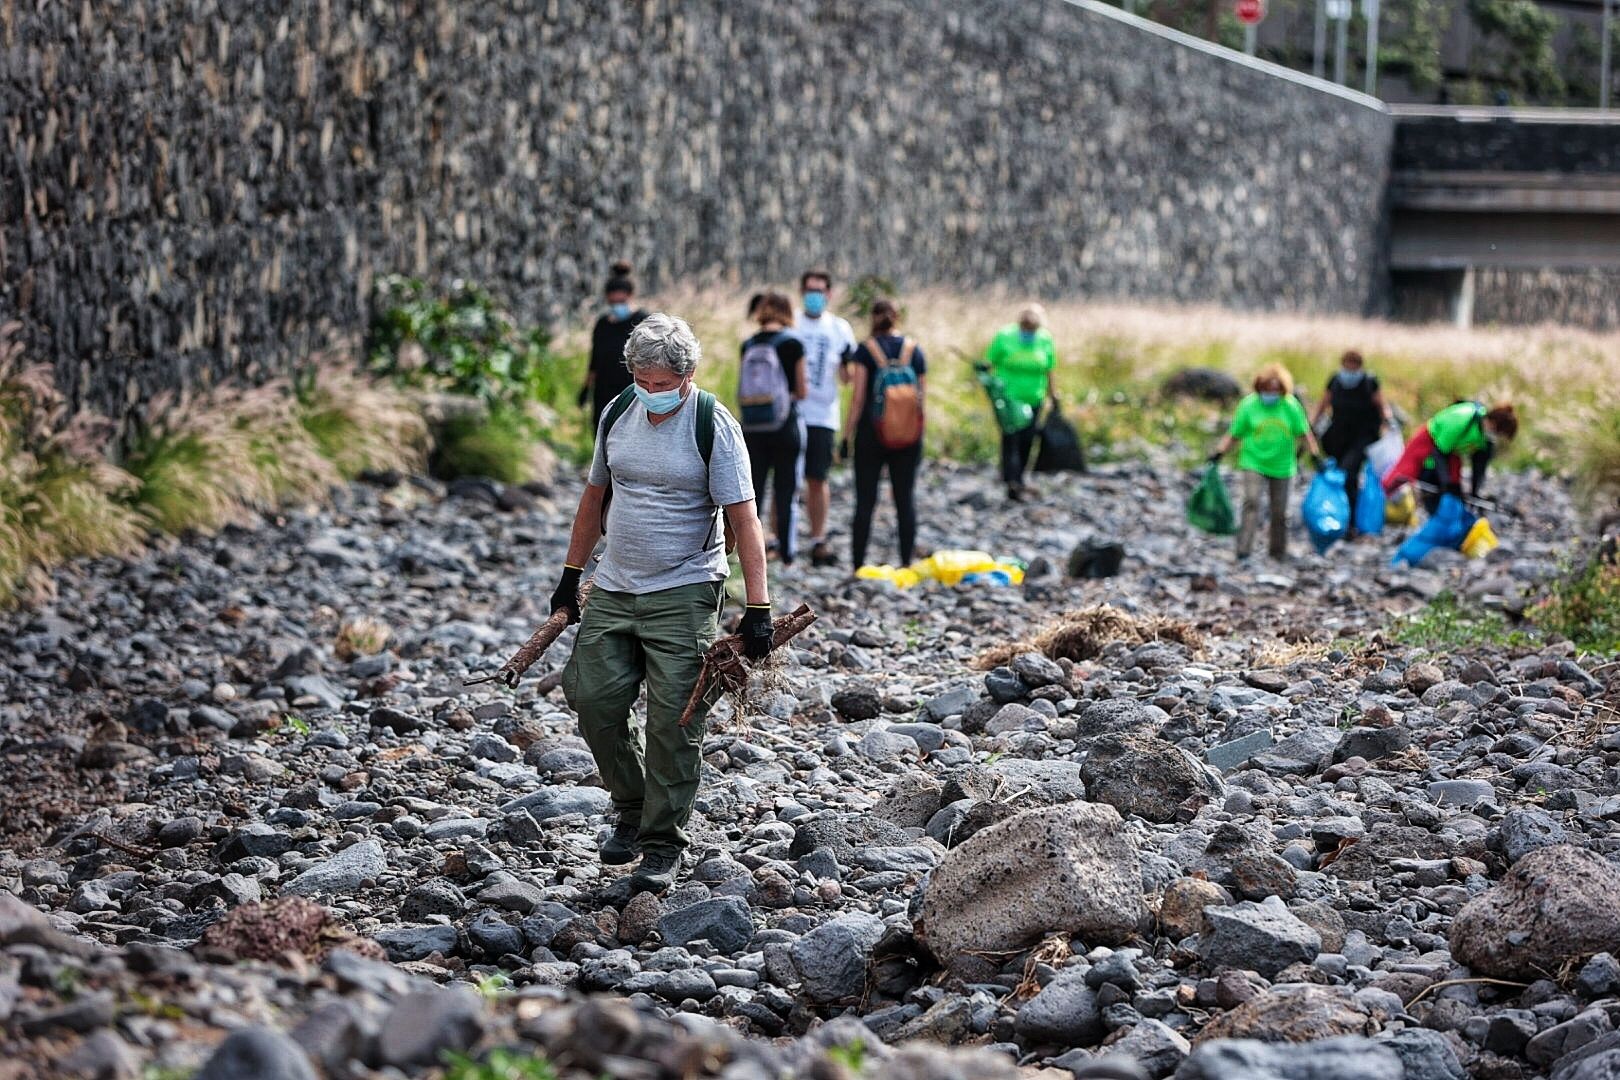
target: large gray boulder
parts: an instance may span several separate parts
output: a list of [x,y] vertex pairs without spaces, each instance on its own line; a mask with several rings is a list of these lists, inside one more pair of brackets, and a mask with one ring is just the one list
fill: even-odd
[[845,914],[821,924],[794,942],[791,947],[791,955],[805,994],[817,1003],[828,1003],[859,995],[864,988],[867,963],[872,949],[883,935],[885,928],[883,921],[874,914],[857,911]]
[[1076,802],[1025,812],[985,828],[950,852],[934,871],[925,888],[922,909],[923,931],[929,946],[942,963],[969,982],[985,979],[1000,966],[983,955],[1011,954],[1057,932],[1073,933],[1091,944],[1114,943],[1134,933],[1144,916],[1139,852],[1114,808],[1102,805]]
[[1552,978],[1571,959],[1582,960],[1595,953],[1620,949],[1620,867],[1583,848],[1560,844],[1535,849],[1515,863],[1499,885],[1464,906],[1453,921],[1449,936],[1451,950],[1456,959],[1482,975],[1513,979]]
[[1183,801],[1201,796],[1212,801],[1223,796],[1225,786],[1213,770],[1178,747],[1163,740],[1145,736],[1126,738],[1114,736],[1100,738],[1094,743],[1080,772],[1090,799],[1112,805],[1123,814],[1134,815],[1159,824],[1173,821]]

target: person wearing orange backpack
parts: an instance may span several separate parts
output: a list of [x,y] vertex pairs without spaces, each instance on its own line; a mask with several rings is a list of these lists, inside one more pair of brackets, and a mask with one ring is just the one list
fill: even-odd
[[910,563],[914,557],[916,533],[915,482],[922,455],[925,418],[926,358],[918,344],[898,333],[899,311],[890,300],[877,300],[871,307],[871,335],[856,349],[851,367],[852,391],[845,427],[845,457],[851,456],[849,450],[852,436],[855,504],[852,526],[852,569],[864,565],[882,471],[887,468],[895,505],[901,566]]

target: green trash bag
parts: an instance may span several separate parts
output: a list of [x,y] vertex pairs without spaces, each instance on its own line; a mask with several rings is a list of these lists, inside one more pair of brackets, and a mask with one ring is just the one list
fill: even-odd
[[1232,503],[1217,464],[1211,462],[1205,470],[1198,485],[1189,496],[1186,505],[1186,519],[1198,529],[1220,536],[1236,534],[1237,528]]
[[1005,434],[1015,434],[1028,428],[1034,423],[1035,409],[1026,403],[1016,401],[1007,396],[1002,382],[989,366],[981,363],[975,366],[977,378],[990,400],[994,411],[999,429]]

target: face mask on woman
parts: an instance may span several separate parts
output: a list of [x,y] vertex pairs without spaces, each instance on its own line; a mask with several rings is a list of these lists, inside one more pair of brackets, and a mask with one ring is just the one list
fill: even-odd
[[624,302],[610,303],[609,310],[611,315],[615,320],[622,321],[628,318],[632,312],[629,304]]
[[648,413],[655,415],[664,415],[678,408],[682,400],[682,393],[680,387],[665,391],[656,392],[648,391],[638,383],[632,383],[635,395]]
[[1272,391],[1259,391],[1258,396],[1262,404],[1273,405],[1280,401],[1282,396],[1280,392]]
[[827,299],[826,292],[819,290],[812,290],[804,293],[802,299],[803,308],[806,315],[813,318],[821,316],[825,310]]
[[1365,376],[1365,372],[1360,369],[1341,369],[1338,375],[1340,384],[1348,388],[1353,388],[1361,384]]
[[1036,342],[1037,336],[1037,330],[1019,329],[1019,338],[1021,343],[1026,346],[1032,345]]

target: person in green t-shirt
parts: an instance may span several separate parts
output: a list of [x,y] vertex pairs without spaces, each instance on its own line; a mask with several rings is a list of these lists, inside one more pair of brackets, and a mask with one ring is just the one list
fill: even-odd
[[1208,460],[1214,464],[1236,443],[1240,447],[1238,465],[1243,472],[1241,521],[1237,541],[1237,556],[1241,561],[1250,557],[1258,528],[1260,499],[1263,489],[1269,501],[1268,553],[1278,561],[1286,556],[1286,521],[1290,482],[1297,471],[1297,443],[1302,437],[1314,458],[1320,459],[1322,453],[1299,400],[1293,393],[1293,377],[1281,364],[1270,364],[1254,377],[1254,392],[1239,401],[1229,429]]
[[[1023,308],[1016,323],[999,330],[987,350],[986,359],[1010,400],[1028,405],[1035,414],[1047,400],[1057,401],[1051,386],[1051,373],[1056,366],[1055,345],[1051,333],[1045,328],[1046,314],[1040,303],[1030,303]],[[1033,421],[1019,431],[1002,431],[1001,450],[1001,469],[1009,500],[1020,501],[1030,493],[1023,480],[1039,426]]]
[[1392,493],[1408,482],[1415,482],[1423,493],[1423,501],[1430,514],[1435,513],[1442,495],[1448,493],[1462,497],[1462,458],[1467,455],[1471,462],[1471,494],[1478,498],[1492,456],[1497,446],[1514,438],[1518,429],[1518,418],[1512,403],[1501,402],[1491,408],[1473,401],[1460,401],[1440,410],[1409,440],[1401,456],[1385,475],[1382,482],[1386,493]]

